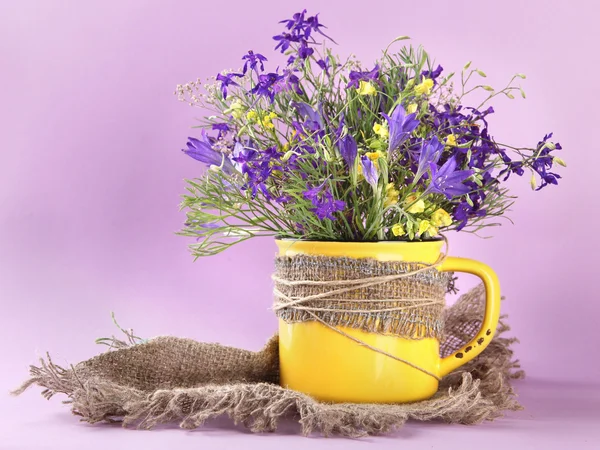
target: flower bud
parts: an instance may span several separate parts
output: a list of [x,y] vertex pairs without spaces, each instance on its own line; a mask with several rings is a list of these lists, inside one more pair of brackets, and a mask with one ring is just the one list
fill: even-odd
[[295,154],[296,153],[292,150],[290,150],[286,152],[282,158],[283,163],[284,162],[288,161],[291,157],[291,156]]
[[553,157],[553,161],[557,164],[564,167],[567,167],[566,162],[560,158],[558,157]]
[[525,100],[526,96],[525,91],[521,88],[519,88],[521,93],[522,98],[524,98]]

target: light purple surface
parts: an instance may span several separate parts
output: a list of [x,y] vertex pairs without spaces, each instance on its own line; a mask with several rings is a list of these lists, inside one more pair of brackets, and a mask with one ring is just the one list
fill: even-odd
[[[470,235],[450,234],[451,254],[483,260],[497,270],[507,300],[502,307],[521,343],[516,350],[530,378],[518,385],[526,411],[480,427],[410,424],[393,437],[365,440],[384,446],[423,448],[599,448],[600,390],[597,271],[598,175],[600,152],[597,138],[600,58],[596,48],[600,38],[594,1],[411,2],[298,2],[102,1],[5,1],[0,2],[0,287],[0,328],[1,354],[0,386],[5,393],[20,383],[37,356],[50,349],[58,363],[75,362],[100,352],[92,340],[115,333],[109,314],[113,310],[122,324],[147,337],[170,334],[258,349],[277,328],[270,308],[273,244],[268,239],[247,243],[218,256],[193,263],[187,252],[185,239],[174,235],[184,219],[177,206],[185,177],[197,176],[200,166],[179,152],[199,111],[178,102],[172,94],[176,84],[217,73],[221,68],[238,68],[238,58],[250,48],[265,52],[273,66],[284,61],[270,52],[277,21],[306,6],[310,12],[321,11],[321,18],[340,45],[339,53],[355,52],[368,66],[391,39],[404,33],[425,46],[448,71],[460,69],[467,60],[487,72],[489,83],[499,85],[516,72],[525,72],[528,100],[500,100],[494,104],[497,114],[492,119],[492,134],[518,144],[533,144],[551,130],[566,149],[561,155],[570,165],[560,186],[532,194],[526,179],[511,184],[521,197],[511,213],[516,225],[494,229],[495,239],[482,240]],[[168,428],[154,432],[131,432],[112,427],[80,425],[57,400],[46,402],[34,391],[18,399],[0,394],[0,449],[109,448],[271,448],[327,445],[332,448],[365,444],[339,439],[305,441],[291,434],[293,426],[276,435],[251,436],[221,420],[205,431],[187,432]]]

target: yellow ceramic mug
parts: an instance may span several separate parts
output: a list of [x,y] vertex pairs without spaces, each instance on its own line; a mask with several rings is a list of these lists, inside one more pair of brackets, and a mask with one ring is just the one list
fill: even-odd
[[[438,390],[438,379],[405,363],[360,345],[356,342],[318,322],[287,323],[279,319],[280,385],[308,394],[320,401],[366,403],[406,403],[430,398]],[[489,266],[474,260],[455,257],[448,257],[436,268],[441,271],[465,272],[480,276],[485,286],[487,297],[486,309],[481,328],[473,339],[455,353],[444,358],[439,357],[439,342],[436,338],[407,339],[396,336],[378,334],[347,327],[339,327],[343,332],[379,349],[424,369],[440,378],[477,356],[490,342],[498,324],[500,307],[500,292],[497,276]],[[414,242],[326,242],[291,240],[276,240],[280,256],[292,256],[300,254],[360,258],[372,258],[381,261],[400,261],[434,263],[440,258],[443,241]]]

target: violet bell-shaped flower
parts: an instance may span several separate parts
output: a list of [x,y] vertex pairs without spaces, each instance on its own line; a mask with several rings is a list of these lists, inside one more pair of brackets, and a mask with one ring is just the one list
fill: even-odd
[[210,166],[214,166],[221,167],[224,172],[231,175],[235,170],[233,164],[227,155],[213,149],[211,140],[203,129],[200,139],[188,137],[187,148],[181,150],[190,157]]
[[292,102],[292,105],[296,110],[301,117],[310,122],[313,126],[309,128],[323,129],[324,127],[322,118],[320,113],[312,108],[311,106],[306,103],[302,102]]
[[403,107],[399,103],[394,109],[390,117],[389,115],[383,114],[388,123],[389,139],[388,151],[391,152],[399,148],[400,146],[410,135],[417,127],[419,125],[419,121],[416,117],[416,113],[414,113],[407,115]]
[[347,134],[338,139],[338,148],[342,157],[350,170],[353,168],[357,157],[358,151],[357,143],[351,134]]
[[439,140],[436,135],[428,141],[423,141],[419,156],[419,161],[417,171],[414,178],[413,183],[416,183],[425,173],[432,163],[437,164],[444,149],[444,145]]
[[374,162],[370,160],[367,156],[361,156],[361,165],[362,173],[368,183],[376,190],[378,184],[379,174],[376,166]]
[[453,156],[439,168],[436,163],[430,163],[431,173],[431,182],[423,194],[424,195],[432,193],[444,194],[448,199],[465,194],[471,191],[472,189],[462,183],[473,174],[473,170],[462,170],[456,171],[457,164],[456,160]]

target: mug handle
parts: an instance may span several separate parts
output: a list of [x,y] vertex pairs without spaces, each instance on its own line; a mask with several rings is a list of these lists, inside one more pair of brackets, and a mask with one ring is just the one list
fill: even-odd
[[486,294],[486,305],[484,317],[482,321],[481,328],[473,339],[458,350],[450,355],[441,359],[440,364],[440,376],[444,376],[471,360],[481,353],[491,341],[495,333],[498,324],[500,312],[500,288],[498,278],[495,272],[489,266],[478,261],[466,258],[456,257],[446,257],[438,268],[441,271],[447,271],[464,272],[478,276],[484,283]]

